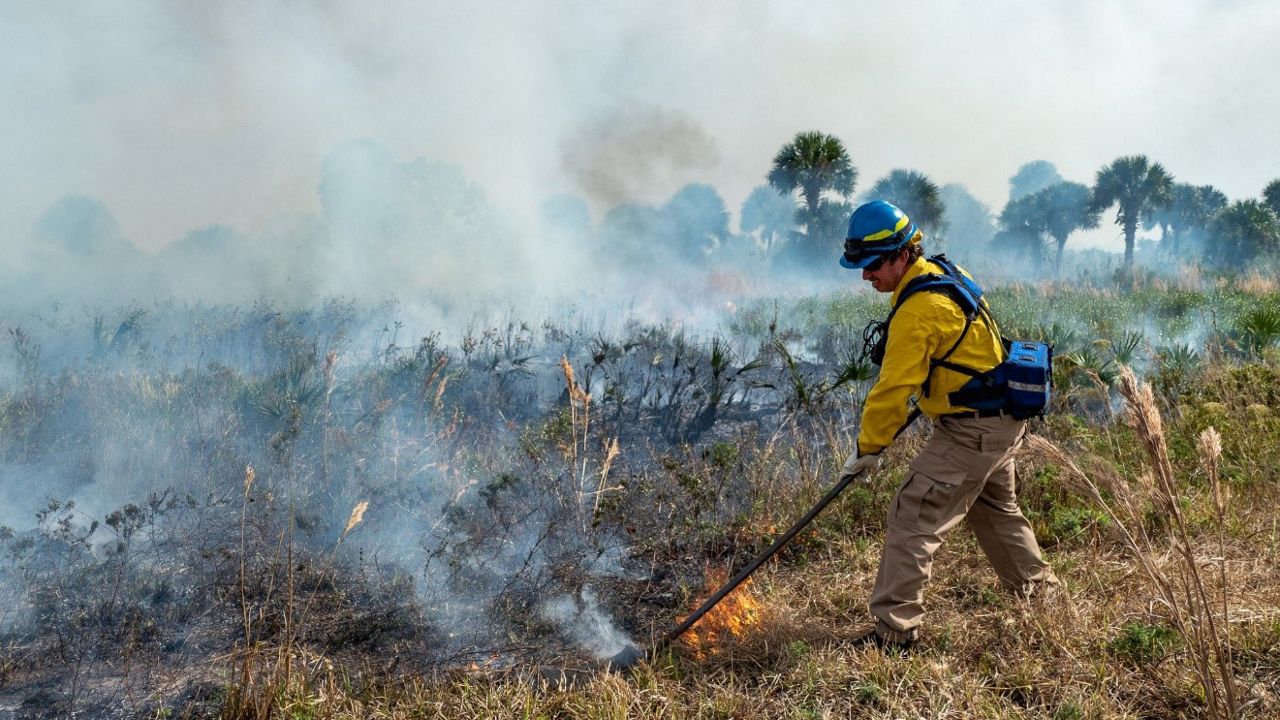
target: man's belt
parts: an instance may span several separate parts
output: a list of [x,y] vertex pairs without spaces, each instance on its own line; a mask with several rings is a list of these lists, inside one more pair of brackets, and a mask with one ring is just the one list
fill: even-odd
[[993,409],[988,409],[946,414],[942,417],[958,419],[973,419],[997,417],[1005,416],[1014,417],[1009,411],[1001,408],[995,408]]

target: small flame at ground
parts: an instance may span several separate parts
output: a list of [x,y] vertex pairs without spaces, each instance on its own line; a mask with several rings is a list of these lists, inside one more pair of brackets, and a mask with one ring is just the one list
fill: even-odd
[[463,669],[467,672],[473,673],[484,672],[493,669],[501,658],[497,653],[493,653],[486,659],[480,662],[473,660]]
[[[759,623],[762,606],[751,590],[752,581],[749,577],[681,636],[680,641],[693,652],[698,659],[717,654],[723,649],[726,640],[742,637]],[[714,570],[708,577],[706,589],[694,605],[699,606],[726,581],[726,573]]]

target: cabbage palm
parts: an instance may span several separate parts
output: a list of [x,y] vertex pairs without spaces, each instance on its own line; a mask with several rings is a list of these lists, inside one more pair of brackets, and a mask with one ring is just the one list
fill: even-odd
[[946,236],[947,246],[950,251],[962,252],[976,252],[990,241],[996,230],[995,218],[990,207],[975,197],[962,185],[955,183],[950,183],[941,187],[939,193],[940,200],[946,209],[948,229]]
[[1143,219],[1159,208],[1167,206],[1172,200],[1173,177],[1158,163],[1151,163],[1144,155],[1122,156],[1097,172],[1092,194],[1091,209],[1099,213],[1114,205],[1118,207],[1116,223],[1123,228],[1125,239],[1124,271],[1126,275],[1132,275],[1134,246],[1137,228]]
[[1262,201],[1250,199],[1237,201],[1216,215],[1210,227],[1213,243],[1206,248],[1206,258],[1224,264],[1236,264],[1249,261],[1260,255],[1275,253],[1280,247],[1280,217]]
[[1100,213],[1091,207],[1091,194],[1089,188],[1082,184],[1063,180],[1035,193],[1032,197],[1038,210],[1041,214],[1046,232],[1056,242],[1055,274],[1060,275],[1065,244],[1070,234],[1078,230],[1098,227]]
[[1079,183],[1060,181],[1034,193],[1009,201],[999,219],[1001,226],[1010,238],[1019,238],[1031,251],[1038,265],[1044,261],[1044,237],[1052,238],[1056,245],[1055,274],[1060,273],[1066,240],[1074,231],[1098,227],[1099,213],[1090,206],[1091,197],[1089,188]]
[[1010,190],[1009,200],[1013,201],[1035,193],[1052,185],[1064,181],[1054,164],[1045,160],[1035,160],[1022,165],[1009,180]]
[[1280,177],[1269,183],[1263,190],[1263,197],[1267,205],[1280,216]]
[[1187,203],[1179,206],[1179,220],[1183,225],[1178,231],[1179,241],[1187,232],[1203,234],[1208,228],[1216,215],[1228,206],[1229,200],[1225,193],[1211,185],[1196,186],[1193,196],[1189,198]]
[[930,236],[941,234],[945,227],[946,210],[941,200],[939,187],[924,174],[913,170],[895,169],[884,177],[880,178],[865,195],[870,199],[885,200],[899,207],[919,226]]
[[774,157],[772,168],[767,177],[767,182],[785,196],[799,189],[806,210],[796,218],[805,220],[810,239],[815,239],[816,219],[822,217],[821,206],[824,193],[831,192],[843,198],[853,193],[858,173],[841,141],[834,136],[815,131],[798,132],[792,142],[783,146]]
[[1207,228],[1214,215],[1229,203],[1226,195],[1211,185],[1196,186],[1185,183],[1175,183],[1171,190],[1172,201],[1167,207],[1157,210],[1148,217],[1150,227],[1159,226],[1162,232],[1161,245],[1165,252],[1176,254],[1183,250],[1183,242],[1187,237],[1203,233]]
[[716,248],[729,237],[729,214],[721,197],[710,185],[692,183],[682,188],[663,206],[662,211],[666,226],[664,234],[668,243],[678,256],[690,260],[702,259],[707,251]]
[[1030,258],[1038,268],[1042,268],[1045,261],[1045,240],[1048,230],[1041,208],[1034,195],[1025,195],[1007,202],[998,219],[999,231],[993,236],[992,243],[993,250],[1011,256],[1019,255]]
[[781,239],[787,238],[796,224],[796,213],[793,201],[777,192],[777,190],[767,185],[761,185],[753,189],[741,206],[740,217],[740,228],[743,233],[753,233],[759,230],[759,240],[765,249],[771,248]]

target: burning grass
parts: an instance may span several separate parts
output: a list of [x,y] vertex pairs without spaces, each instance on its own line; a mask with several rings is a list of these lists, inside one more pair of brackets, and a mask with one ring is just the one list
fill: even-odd
[[[761,623],[763,606],[752,589],[753,580],[748,578],[718,603],[679,638],[680,643],[692,653],[693,657],[702,660],[722,653],[756,629]],[[694,606],[700,606],[727,581],[728,575],[722,569],[708,573],[706,587]]]

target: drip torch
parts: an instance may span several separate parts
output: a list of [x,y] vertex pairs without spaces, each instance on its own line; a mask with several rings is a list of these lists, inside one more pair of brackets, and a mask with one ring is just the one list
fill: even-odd
[[[717,590],[700,606],[660,640],[648,652],[633,644],[629,644],[605,662],[606,667],[616,669],[630,668],[651,655],[659,653],[681,636],[791,540],[863,473],[855,475],[846,475],[797,521],[767,548]],[[908,419],[894,435],[894,440],[920,416],[919,408],[913,410]]]

